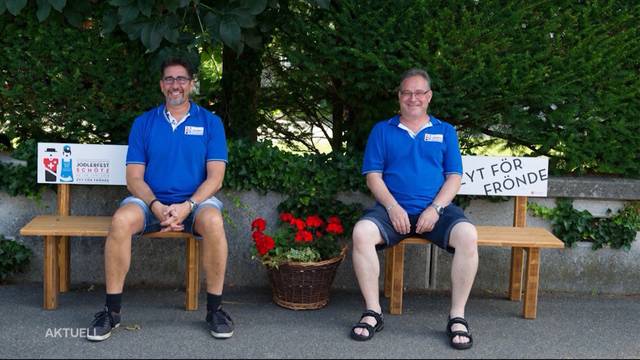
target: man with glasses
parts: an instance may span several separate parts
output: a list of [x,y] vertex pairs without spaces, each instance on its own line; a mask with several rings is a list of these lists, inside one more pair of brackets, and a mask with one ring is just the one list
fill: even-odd
[[379,300],[379,281],[380,267],[376,251],[398,244],[402,239],[412,236],[422,237],[453,254],[451,274],[452,290],[451,306],[446,330],[451,346],[457,349],[471,348],[473,342],[464,312],[478,265],[477,232],[459,207],[451,203],[461,186],[462,162],[456,132],[453,126],[427,114],[427,110],[433,95],[430,78],[424,70],[412,69],[403,74],[398,94],[400,114],[375,125],[368,139],[363,162],[362,172],[366,177],[367,185],[377,201],[374,207],[366,212],[353,229],[353,265],[366,307],[359,322],[351,328],[351,337],[359,341],[370,340],[375,333],[383,329],[384,321]]
[[119,326],[122,294],[126,275],[130,265],[132,236],[155,231],[189,231],[201,238],[202,263],[206,277],[207,297],[207,313],[206,320],[211,336],[222,339],[231,337],[234,329],[233,321],[222,308],[222,294],[228,249],[221,212],[222,204],[214,195],[222,186],[227,161],[227,150],[224,129],[220,118],[189,100],[189,96],[193,88],[193,71],[191,65],[180,59],[168,59],[161,66],[160,88],[165,98],[165,103],[135,118],[130,134],[126,163],[127,188],[133,195],[123,200],[119,208],[114,214],[105,245],[105,266],[106,304],[104,310],[96,314],[89,328],[87,338],[92,341],[101,341],[109,338],[113,329]]

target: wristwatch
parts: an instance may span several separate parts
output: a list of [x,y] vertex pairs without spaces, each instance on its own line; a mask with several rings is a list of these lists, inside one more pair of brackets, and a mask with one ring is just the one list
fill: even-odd
[[434,203],[433,202],[430,206],[434,208],[438,214],[439,215],[441,216],[443,214],[445,207],[442,206],[438,204]]
[[190,206],[190,212],[194,212],[193,211],[198,204],[194,201],[191,199],[186,200],[189,202]]

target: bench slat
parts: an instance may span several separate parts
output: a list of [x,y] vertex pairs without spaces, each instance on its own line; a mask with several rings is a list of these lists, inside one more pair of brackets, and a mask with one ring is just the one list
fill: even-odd
[[[108,233],[112,217],[110,216],[69,216],[41,215],[36,217],[20,230],[21,236],[73,236],[96,237],[106,237]],[[143,235],[146,237],[161,238],[189,238],[191,234],[184,232],[157,232]]]
[[[527,247],[542,248],[564,248],[564,243],[547,230],[543,228],[533,227],[525,227],[521,228],[515,227],[485,226],[477,226],[478,236],[478,246],[508,247]],[[403,240],[403,244],[424,244],[429,241],[419,238],[412,237]]]

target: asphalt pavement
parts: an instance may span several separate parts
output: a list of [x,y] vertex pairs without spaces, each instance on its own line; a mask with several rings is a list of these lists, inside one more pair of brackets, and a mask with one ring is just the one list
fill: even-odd
[[[370,341],[357,342],[350,339],[349,331],[363,310],[362,299],[357,291],[333,290],[328,306],[319,310],[294,311],[282,308],[272,302],[269,288],[225,288],[224,307],[235,321],[236,329],[232,339],[216,340],[207,332],[205,321],[205,295],[201,294],[199,311],[183,310],[184,291],[180,289],[136,288],[126,290],[123,297],[122,324],[108,340],[93,344],[84,338],[87,326],[104,304],[103,287],[79,286],[59,296],[59,309],[48,311],[42,309],[42,285],[34,284],[0,285],[0,300],[2,312],[0,319],[0,358],[349,358],[640,358],[640,296],[617,296],[540,293],[537,320],[528,320],[521,317],[522,303],[508,301],[504,294],[473,292],[466,311],[474,339],[474,347],[463,352],[450,347],[445,333],[449,296],[446,292],[427,291],[406,293],[404,297],[404,313],[396,316],[385,314],[385,328]],[[388,304],[386,300],[382,302],[385,312]]]

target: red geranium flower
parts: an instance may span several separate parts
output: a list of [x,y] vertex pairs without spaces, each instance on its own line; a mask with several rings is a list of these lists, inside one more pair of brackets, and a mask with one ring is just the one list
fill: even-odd
[[277,230],[270,236],[264,233],[268,223],[262,218],[257,216],[251,223],[251,236],[253,240],[252,255],[268,267],[276,267],[286,262],[310,262],[326,260],[339,255],[345,248],[339,244],[345,230],[338,216],[327,218],[317,214],[296,216],[290,212],[283,212],[278,215],[280,221]]
[[328,219],[328,223],[331,224],[341,224],[339,217],[335,216],[330,216]]
[[260,241],[265,236],[261,231],[257,230],[252,233],[252,237],[254,240],[256,242]]
[[297,233],[294,240],[297,242],[310,242],[313,240],[313,236],[311,232],[304,230],[302,230]]
[[256,246],[258,253],[262,256],[269,252],[270,250],[274,248],[275,244],[274,240],[270,237],[266,235],[264,235],[257,241],[256,242]]
[[306,225],[309,227],[313,228],[317,228],[323,225],[323,221],[322,220],[319,216],[315,215],[310,215],[312,216],[308,216],[306,220]]
[[251,225],[252,229],[256,229],[259,231],[264,231],[266,228],[266,222],[263,218],[257,217],[259,218],[254,219]]
[[291,223],[291,222],[294,218],[294,216],[290,213],[281,213],[280,216],[280,220],[283,222],[287,223]]
[[294,219],[293,219],[291,224],[295,226],[296,227],[298,231],[300,231],[304,230],[306,225],[304,221],[300,219],[296,218]]
[[338,235],[343,233],[344,231],[344,229],[342,225],[338,223],[331,223],[327,226],[326,231],[329,233]]

